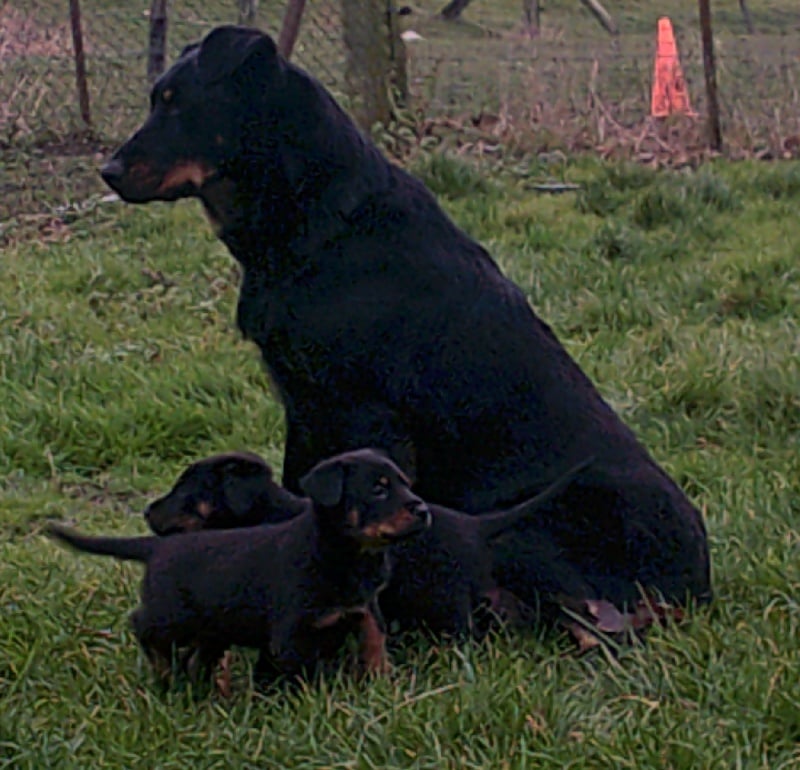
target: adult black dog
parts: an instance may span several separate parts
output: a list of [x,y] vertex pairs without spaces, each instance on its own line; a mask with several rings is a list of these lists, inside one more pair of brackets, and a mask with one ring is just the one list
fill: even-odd
[[[152,89],[150,117],[101,170],[105,181],[130,203],[197,197],[244,272],[237,321],[244,335],[257,343],[285,407],[287,427],[284,483],[296,492],[300,476],[322,458],[359,446],[381,446],[418,478],[415,487],[424,498],[473,513],[509,505],[538,492],[564,468],[595,454],[594,466],[551,505],[544,522],[565,570],[579,573],[600,595],[619,603],[637,598],[641,586],[676,600],[711,597],[705,528],[698,512],[619,419],[513,283],[504,277],[488,253],[451,222],[424,185],[385,159],[316,80],[281,57],[270,37],[251,29],[222,26],[188,49]],[[555,578],[542,573],[533,536],[510,539],[501,578],[505,585]]]

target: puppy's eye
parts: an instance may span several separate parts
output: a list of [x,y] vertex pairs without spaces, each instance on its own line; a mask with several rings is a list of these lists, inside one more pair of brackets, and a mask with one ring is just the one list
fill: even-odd
[[161,94],[161,100],[163,104],[168,105],[174,100],[174,91],[171,89],[165,89]]
[[389,480],[384,477],[380,477],[374,484],[372,492],[374,497],[383,499],[387,497],[389,492]]

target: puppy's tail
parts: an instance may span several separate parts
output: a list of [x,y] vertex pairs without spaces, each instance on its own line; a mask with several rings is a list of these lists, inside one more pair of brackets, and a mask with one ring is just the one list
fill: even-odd
[[533,514],[546,503],[566,489],[575,479],[579,474],[593,463],[595,459],[592,455],[569,469],[541,492],[533,497],[507,510],[478,516],[480,524],[480,533],[487,542],[498,536],[518,522]]
[[69,528],[56,524],[50,524],[47,531],[49,535],[65,543],[78,550],[94,554],[114,556],[119,559],[147,562],[154,551],[159,538],[152,536],[121,538],[83,535]]

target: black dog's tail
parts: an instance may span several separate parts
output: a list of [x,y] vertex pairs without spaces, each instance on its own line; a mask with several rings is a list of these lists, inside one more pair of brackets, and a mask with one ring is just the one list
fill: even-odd
[[147,562],[154,551],[159,538],[152,536],[121,538],[83,535],[69,528],[56,524],[49,524],[48,529],[48,534],[78,550],[94,554],[114,556],[119,559]]
[[480,526],[480,533],[486,541],[493,539],[521,520],[534,513],[543,505],[556,496],[569,486],[580,473],[593,463],[595,458],[592,456],[582,461],[568,470],[537,495],[507,510],[477,516]]

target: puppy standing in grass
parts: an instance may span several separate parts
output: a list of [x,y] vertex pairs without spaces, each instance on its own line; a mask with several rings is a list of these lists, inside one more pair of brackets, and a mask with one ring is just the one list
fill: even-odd
[[[573,605],[584,599],[594,598],[591,587],[584,583],[576,570],[565,573],[555,544],[541,534],[534,538],[538,579],[524,586],[528,591],[515,597],[498,585],[493,574],[495,549],[494,540],[519,522],[535,530],[540,509],[567,489],[594,462],[592,457],[563,473],[536,496],[512,508],[476,517],[431,504],[432,525],[424,532],[391,548],[392,569],[388,584],[378,601],[388,622],[397,622],[403,631],[420,627],[437,634],[478,635],[485,629],[475,625],[475,610],[486,606],[493,616],[516,618],[520,612],[530,615],[518,600],[552,618],[558,614],[560,601],[571,598]],[[282,521],[308,504],[276,484],[265,461],[253,453],[230,453],[206,458],[190,465],[180,476],[171,491],[151,504],[144,513],[149,525],[157,534],[168,535],[200,529],[222,529]]]
[[[424,185],[384,158],[319,82],[280,56],[272,39],[255,29],[222,26],[188,49],[152,87],[150,116],[101,170],[104,179],[124,199],[133,203],[199,197],[218,234],[244,269],[236,319],[243,334],[257,344],[284,405],[287,429],[283,482],[295,493],[301,476],[323,458],[359,446],[383,447],[416,480],[415,489],[427,500],[473,514],[510,506],[537,493],[558,470],[595,455],[593,467],[543,512],[538,529],[521,529],[500,558],[505,583],[516,591],[529,591],[540,577],[555,585],[567,574],[589,583],[595,595],[620,605],[638,600],[641,589],[678,602],[712,596],[706,532],[699,512],[618,417],[526,299],[485,250],[450,220]],[[538,538],[551,542],[554,569],[542,577]]]
[[431,523],[427,506],[410,491],[408,481],[391,461],[371,451],[353,451],[318,464],[301,482],[310,497],[302,513],[280,525],[216,532],[196,532],[174,537],[93,538],[53,525],[51,535],[82,551],[146,563],[141,606],[130,615],[134,633],[161,679],[168,678],[175,648],[192,648],[190,676],[206,675],[232,644],[259,648],[268,659],[259,661],[263,673],[270,664],[277,673],[292,676],[307,672],[338,649],[352,626],[360,631],[359,656],[364,672],[383,672],[387,666],[384,625],[376,599],[389,577],[388,545],[420,532]]

